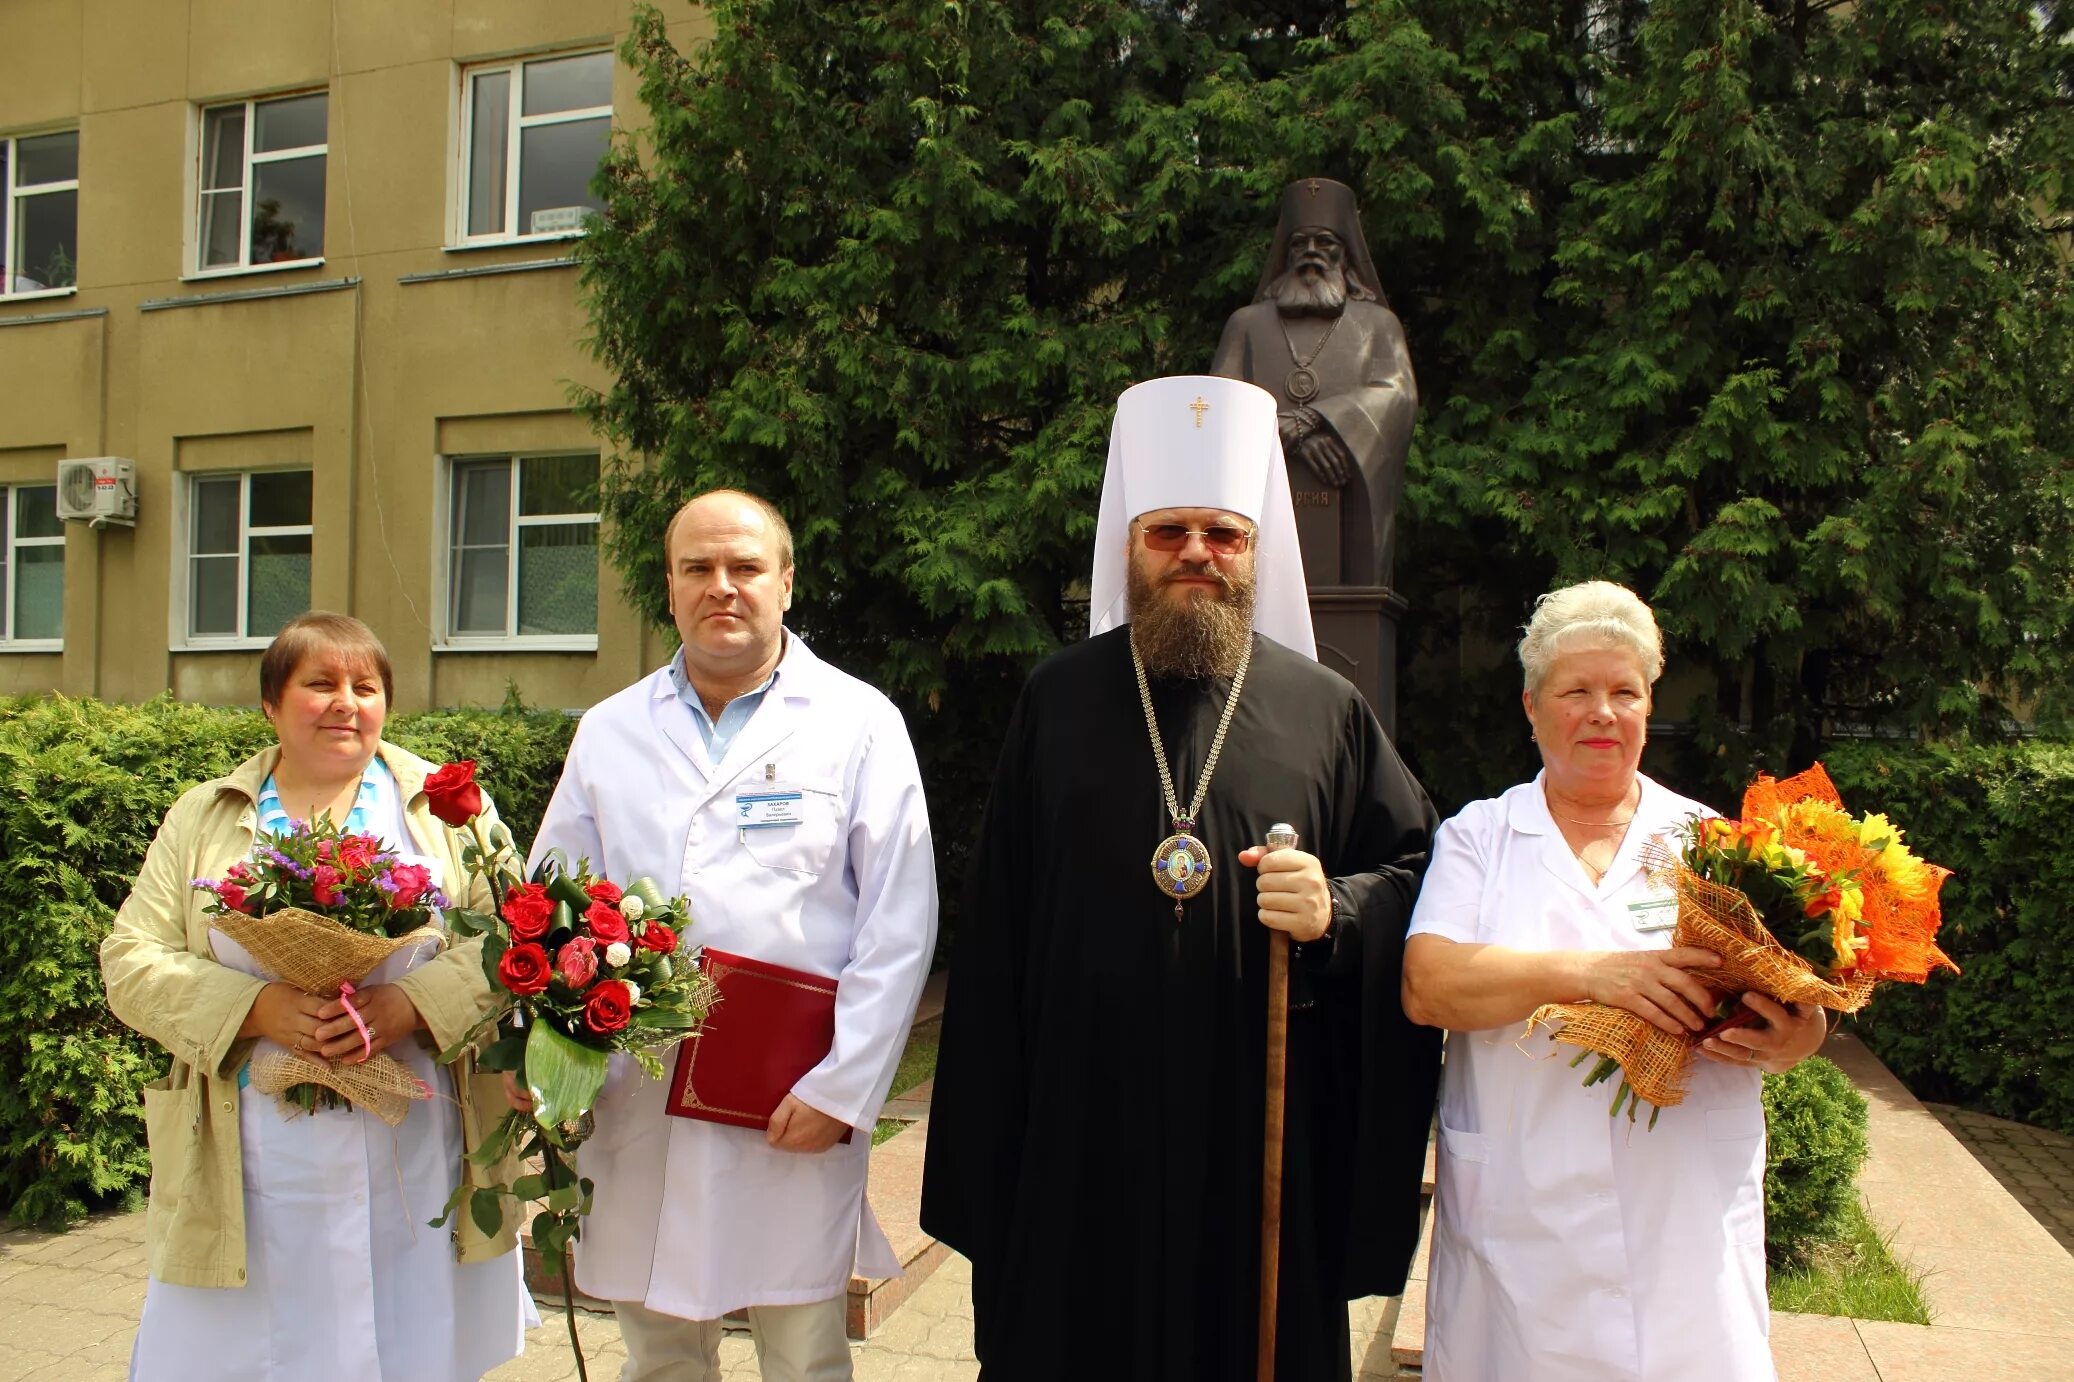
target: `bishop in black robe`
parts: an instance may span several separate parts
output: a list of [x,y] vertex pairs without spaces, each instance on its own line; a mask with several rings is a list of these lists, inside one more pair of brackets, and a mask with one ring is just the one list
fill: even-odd
[[[1292,824],[1329,879],[1334,923],[1326,938],[1295,947],[1292,966],[1276,1377],[1288,1382],[1350,1377],[1347,1300],[1400,1293],[1418,1234],[1422,1167],[1438,1076],[1438,1033],[1407,1021],[1399,997],[1401,947],[1437,817],[1364,702],[1339,675],[1256,633],[1250,669],[1196,828],[1215,862],[1207,889],[1176,909],[1155,885],[1149,861],[1173,827],[1164,807],[1124,626],[1053,655],[1029,677],[1008,730],[959,917],[929,1132],[922,1226],[973,1261],[976,1340],[984,1382],[1112,1376],[1139,1382],[1240,1382],[1255,1375],[1262,1167],[1268,929],[1259,922],[1254,871],[1236,859],[1277,821]],[[1183,808],[1200,777],[1231,682],[1152,676],[1150,692]]]

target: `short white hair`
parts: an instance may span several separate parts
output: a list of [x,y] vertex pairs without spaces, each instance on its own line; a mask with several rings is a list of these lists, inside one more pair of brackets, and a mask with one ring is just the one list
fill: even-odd
[[1631,652],[1638,658],[1648,683],[1653,686],[1661,674],[1664,662],[1661,635],[1650,608],[1631,590],[1609,581],[1587,581],[1540,595],[1517,649],[1529,694],[1539,690],[1560,655],[1579,650],[1612,648]]

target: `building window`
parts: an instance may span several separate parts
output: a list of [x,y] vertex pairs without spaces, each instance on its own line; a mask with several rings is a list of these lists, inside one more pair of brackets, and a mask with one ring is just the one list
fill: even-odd
[[585,212],[603,208],[588,186],[608,148],[613,61],[609,51],[468,69],[464,76],[461,241],[499,240],[580,232]]
[[323,257],[328,95],[319,92],[209,107],[203,110],[198,192],[197,268],[203,272],[316,261]]
[[190,528],[188,584],[188,635],[193,640],[268,639],[310,606],[313,472],[297,470],[197,476],[190,483]]
[[594,499],[600,465],[595,454],[458,460],[452,467],[449,584],[449,631],[455,639],[515,639],[596,636],[598,595],[598,518]]
[[64,534],[56,509],[56,486],[0,487],[0,645],[39,644],[56,646],[62,638]]
[[0,210],[0,296],[73,288],[77,280],[78,162],[79,131],[0,139],[0,192],[4,192],[4,205]]

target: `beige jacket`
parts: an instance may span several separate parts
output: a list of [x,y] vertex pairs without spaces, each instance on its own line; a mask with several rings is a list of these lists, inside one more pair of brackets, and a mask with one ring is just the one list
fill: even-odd
[[[165,1047],[174,1056],[170,1074],[142,1091],[152,1165],[147,1221],[148,1267],[153,1278],[194,1287],[238,1287],[247,1280],[237,1072],[256,1043],[237,1034],[265,981],[217,964],[209,943],[208,895],[190,888],[196,878],[219,878],[231,864],[248,856],[255,840],[258,795],[280,752],[269,747],[224,777],[192,788],[171,807],[99,953],[110,1007],[119,1020]],[[491,988],[480,966],[480,939],[455,944],[400,980],[440,1051],[456,1044],[493,1004]],[[489,912],[489,889],[462,866],[461,835],[432,816],[422,783],[435,766],[384,741],[378,752],[395,776],[411,836],[420,851],[441,861],[444,881],[458,905]],[[475,1147],[505,1108],[498,1076],[477,1071],[472,1055],[464,1055],[454,1069],[465,1151]],[[465,1207],[448,1222],[461,1261],[488,1261],[515,1246],[519,1206],[506,1197],[501,1232],[492,1240],[479,1233]],[[515,1178],[514,1163],[478,1169],[463,1158],[455,1170],[472,1187]],[[496,818],[486,800],[485,821]]]

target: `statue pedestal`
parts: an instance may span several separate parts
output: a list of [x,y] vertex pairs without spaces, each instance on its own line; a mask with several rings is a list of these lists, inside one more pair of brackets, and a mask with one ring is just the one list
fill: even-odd
[[1395,682],[1397,623],[1409,602],[1389,587],[1314,586],[1308,591],[1319,661],[1349,680],[1366,700],[1387,733],[1395,740]]

